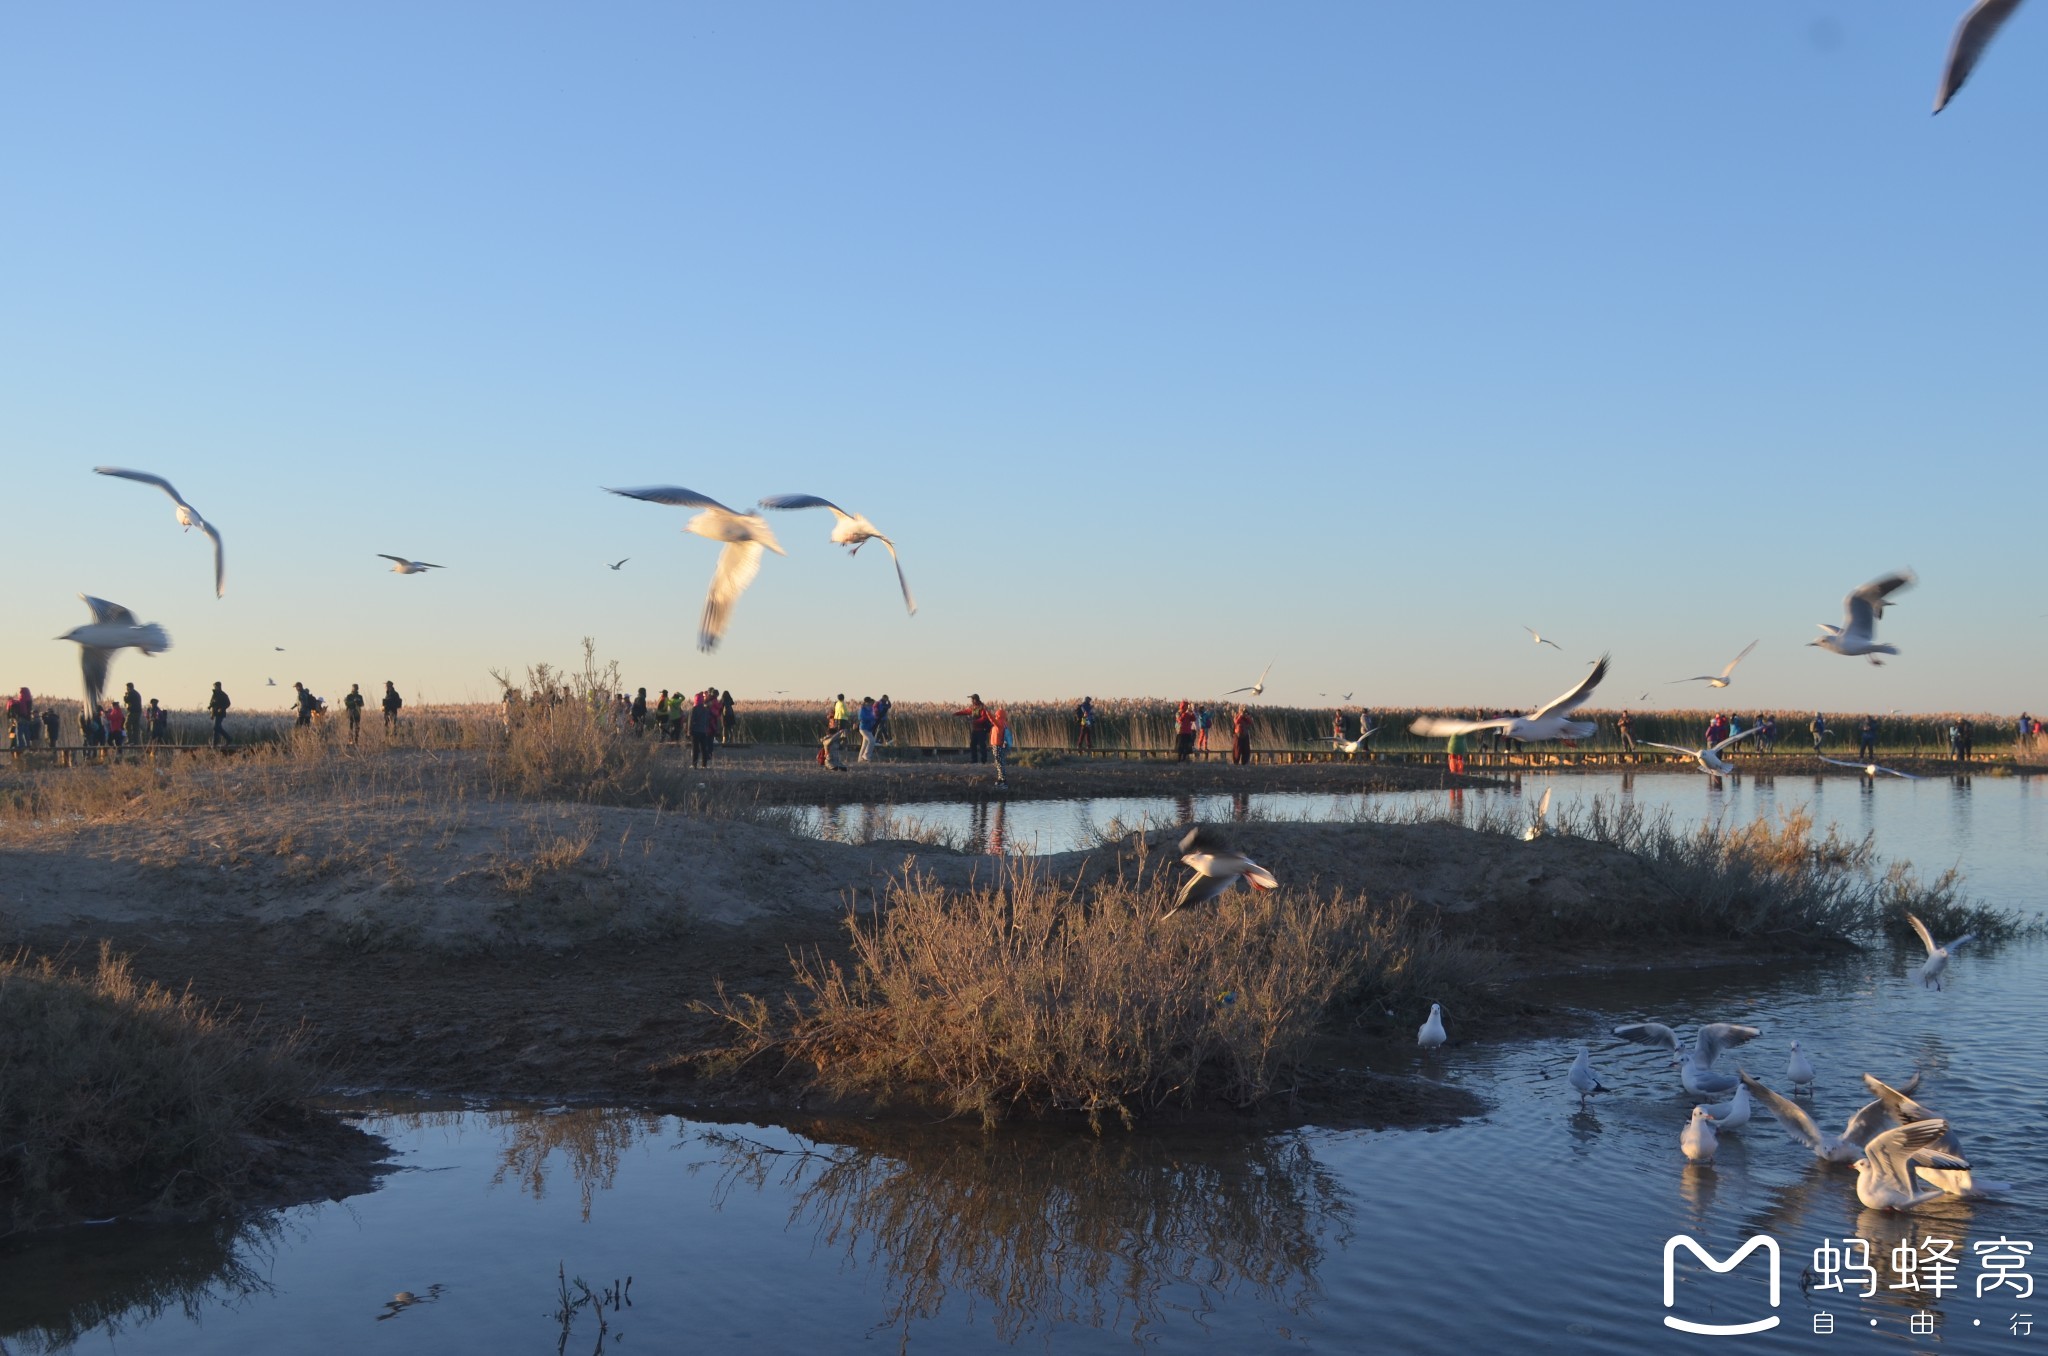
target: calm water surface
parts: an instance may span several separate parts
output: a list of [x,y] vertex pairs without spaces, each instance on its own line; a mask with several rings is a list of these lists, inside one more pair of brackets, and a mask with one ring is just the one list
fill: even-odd
[[[376,1194],[292,1212],[251,1231],[104,1229],[0,1253],[0,1342],[33,1352],[74,1331],[77,1350],[127,1352],[594,1350],[601,1339],[594,1305],[564,1308],[556,1268],[598,1290],[631,1275],[630,1304],[606,1309],[605,1350],[1465,1351],[1485,1342],[1534,1351],[2048,1351],[2048,1294],[1977,1293],[1977,1242],[2048,1243],[2048,1181],[2036,1148],[2048,1123],[2048,944],[2028,942],[1961,953],[1942,993],[1909,984],[1906,953],[1882,949],[1822,966],[1577,979],[1543,995],[1579,1014],[1556,1039],[1401,1056],[1395,1067],[1471,1086],[1491,1107],[1482,1120],[1438,1132],[1309,1131],[1240,1140],[1008,1131],[992,1140],[961,1126],[716,1126],[607,1110],[381,1112],[369,1125],[398,1144],[407,1169]],[[1750,1070],[1777,1084],[1795,1036],[1820,1070],[1813,1112],[1836,1129],[1864,1099],[1856,1075],[1925,1073],[1920,1099],[1951,1118],[1981,1176],[2014,1182],[2011,1196],[1897,1216],[1862,1210],[1848,1169],[1821,1166],[1761,1115],[1706,1167],[1687,1166],[1675,1146],[1690,1104],[1659,1057],[1602,1035],[1617,1020],[1752,1021],[1767,1034],[1740,1053]],[[1731,783],[1640,777],[1627,792],[1689,816],[1750,816],[1799,803],[1927,869],[1961,863],[1981,897],[2039,912],[2043,793],[2024,780]],[[1682,1265],[1675,1310],[1662,1306],[1661,1247],[1684,1231],[1724,1256],[1754,1233],[1773,1236],[1785,1256],[1783,1303],[1770,1310],[1759,1257],[1725,1277]],[[1878,1268],[1876,1297],[1800,1293],[1799,1274],[1825,1240],[1868,1239]],[[1176,818],[1173,802],[1005,807],[1051,851],[1112,816]],[[1961,1261],[1954,1293],[1895,1291],[1894,1250],[1947,1240]],[[1738,1340],[1685,1336],[1660,1326],[1667,1311],[1707,1323],[1781,1316],[1777,1331]],[[1581,1042],[1615,1092],[1582,1111],[1562,1078]],[[1250,807],[1266,814],[1355,815],[1329,798],[1265,797]],[[1559,795],[1623,792],[1619,777],[1559,779]],[[1194,802],[1200,818],[1229,819],[1229,797]],[[2011,1331],[2020,1313],[2042,1320],[2028,1336]],[[1934,1333],[1908,1332],[1924,1308]]]

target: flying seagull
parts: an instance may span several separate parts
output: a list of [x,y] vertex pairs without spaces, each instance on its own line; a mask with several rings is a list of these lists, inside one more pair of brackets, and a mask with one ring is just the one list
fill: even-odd
[[1875,763],[1858,763],[1824,757],[1820,757],[1820,761],[1834,765],[1858,769],[1865,777],[1874,778],[1879,775],[1887,775],[1912,780],[1921,779],[1915,775],[1884,767]]
[[407,575],[423,572],[430,569],[447,568],[443,566],[426,562],[411,560],[401,557],[378,552],[379,558],[395,561],[391,572]]
[[735,602],[758,574],[764,549],[786,555],[764,518],[757,514],[740,514],[713,499],[678,486],[609,489],[611,493],[665,505],[704,509],[686,522],[683,530],[724,544],[706,596],[698,638],[699,650],[709,653],[716,647],[728,624]]
[[1954,951],[1975,938],[1973,934],[1966,934],[1944,945],[1937,944],[1929,929],[1918,917],[1909,912],[1906,917],[1926,949],[1928,958],[1913,972],[1923,987],[1938,990],[1943,987],[1941,978]]
[[1584,704],[1605,676],[1609,660],[1604,654],[1590,672],[1577,686],[1530,714],[1479,721],[1437,717],[1421,717],[1410,725],[1411,733],[1427,736],[1447,736],[1472,733],[1479,730],[1502,728],[1510,739],[1534,742],[1560,738],[1583,739],[1594,734],[1598,726],[1593,722],[1579,722],[1569,719],[1571,713]]
[[1270,671],[1271,660],[1256,681],[1252,686],[1225,691],[1222,695],[1234,695],[1240,693],[1247,693],[1255,699],[1263,693],[1266,678]]
[[[1888,1114],[1901,1125],[1944,1119],[1911,1096],[1919,1081],[1917,1074],[1903,1089],[1891,1087],[1867,1072],[1863,1077],[1866,1088],[1883,1103]],[[1974,1198],[2006,1192],[2012,1188],[2010,1183],[1975,1180],[1969,1168],[1953,1169],[1916,1165],[1917,1176],[1951,1195]],[[1961,1144],[1951,1131],[1936,1141],[1936,1147],[1946,1153],[1961,1157]]]
[[1550,805],[1554,787],[1546,786],[1531,822],[1525,828],[1521,836],[1523,841],[1534,841],[1547,833],[1547,815]]
[[128,608],[81,593],[81,598],[93,613],[93,622],[76,628],[57,639],[74,641],[81,646],[81,661],[86,699],[89,706],[97,708],[103,698],[110,660],[118,649],[129,647],[139,648],[146,657],[170,649],[170,639],[160,624],[140,624]]
[[1649,741],[1638,741],[1644,746],[1683,754],[1694,759],[1702,771],[1715,775],[1731,774],[1736,771],[1735,767],[1720,756],[1721,751],[1740,741],[1756,734],[1759,727],[1753,726],[1747,730],[1705,748],[1692,749]]
[[1710,675],[1701,675],[1679,680],[1674,680],[1666,685],[1696,681],[1706,681],[1712,688],[1721,689],[1730,686],[1732,672],[1753,650],[1758,642],[1753,640],[1735,659],[1725,666],[1718,676]]
[[1985,50],[2003,25],[2019,7],[2020,0],[1979,0],[1966,14],[1955,31],[1933,110],[1938,115],[1965,82]]
[[1863,1147],[1885,1123],[1887,1115],[1882,1101],[1867,1102],[1852,1115],[1839,1135],[1821,1129],[1808,1112],[1790,1099],[1773,1091],[1743,1071],[1740,1079],[1755,1098],[1771,1110],[1789,1137],[1812,1151],[1822,1161],[1841,1164],[1854,1162],[1864,1154]]
[[1347,741],[1333,736],[1331,740],[1335,751],[1343,752],[1349,757],[1361,752],[1370,752],[1368,740],[1379,731],[1380,726],[1372,726],[1362,730],[1356,739]]
[[1540,645],[1548,645],[1561,651],[1561,647],[1554,641],[1542,636],[1534,629],[1525,624],[1521,627],[1530,634],[1533,643]]
[[892,541],[877,530],[871,522],[862,515],[848,513],[832,502],[817,496],[798,494],[767,496],[759,501],[761,507],[773,510],[791,510],[819,507],[829,509],[836,517],[830,537],[832,543],[847,546],[850,555],[856,554],[861,545],[870,539],[881,541],[890,554],[898,575],[899,585],[909,614],[914,615],[917,609]]
[[630,558],[622,558],[619,562],[609,564],[608,568],[614,571],[620,571],[622,566],[630,560]]
[[1871,581],[1853,592],[1844,599],[1844,623],[1839,627],[1824,623],[1817,624],[1825,634],[1807,643],[1844,656],[1868,656],[1873,665],[1882,665],[1879,654],[1895,655],[1899,652],[1894,645],[1877,643],[1874,638],[1874,624],[1882,617],[1889,595],[1917,583],[1917,576],[1909,569]]
[[166,493],[176,506],[176,518],[180,525],[187,530],[197,526],[213,544],[217,598],[224,594],[224,563],[222,541],[218,530],[205,520],[179,493],[167,480],[149,473],[109,466],[94,467],[96,473],[123,478],[158,487]]
[[[1738,1085],[1736,1079],[1713,1072],[1712,1067],[1722,1050],[1746,1043],[1762,1034],[1758,1027],[1718,1022],[1699,1027],[1691,1053],[1682,1060],[1674,1058],[1673,1063],[1682,1067],[1682,1083],[1686,1091],[1696,1096],[1730,1092]],[[1612,1034],[1627,1040],[1667,1049],[1675,1055],[1683,1048],[1677,1033],[1667,1025],[1656,1021],[1615,1027]]]
[[1195,873],[1185,884],[1173,904],[1161,917],[1166,919],[1187,905],[1205,903],[1218,897],[1241,880],[1257,889],[1277,888],[1278,881],[1270,872],[1242,854],[1222,849],[1199,851],[1200,828],[1189,829],[1180,841],[1182,852],[1181,861]]

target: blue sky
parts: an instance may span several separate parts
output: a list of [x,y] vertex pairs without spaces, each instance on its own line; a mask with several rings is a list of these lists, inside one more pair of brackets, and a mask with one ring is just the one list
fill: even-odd
[[[1609,699],[1697,700],[1659,681],[1714,669],[1760,637],[1732,692],[1747,706],[2004,710],[2047,706],[2040,361],[2048,187],[2037,172],[2048,17],[2023,9],[1948,112],[1927,113],[1959,2],[1360,4],[394,6],[23,10],[11,15],[0,101],[0,403],[7,492],[4,683],[73,695],[82,590],[166,625],[176,648],[113,669],[173,705],[196,706],[214,677],[257,706],[265,676],[333,692],[390,679],[427,701],[491,696],[487,668],[572,660],[584,634],[646,685],[895,695],[1215,694],[1274,664],[1270,700],[1352,689],[1373,703],[1540,701],[1612,649]],[[679,532],[685,513],[605,495],[599,486],[678,483],[741,506],[766,493],[815,492],[866,513],[897,539],[921,612],[906,618],[879,548],[847,560],[818,513],[776,517],[788,559],[770,557],[715,657],[693,647],[715,547]],[[1851,586],[1905,564],[1923,577],[1881,631],[1905,653],[1882,669],[1802,647]],[[104,462],[172,478],[228,540],[228,594],[212,598],[206,548],[153,490],[91,475]],[[384,551],[448,564],[425,577],[385,574]],[[1522,622],[1559,636],[1566,654],[1530,646]]]

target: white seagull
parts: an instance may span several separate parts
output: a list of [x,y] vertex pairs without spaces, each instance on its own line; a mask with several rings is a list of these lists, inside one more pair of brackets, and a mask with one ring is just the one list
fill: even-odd
[[1717,1153],[1718,1143],[1713,1120],[1705,1106],[1695,1106],[1687,1125],[1681,1132],[1680,1141],[1681,1151],[1688,1160],[1695,1162],[1711,1162]]
[[1810,1061],[1802,1051],[1799,1040],[1790,1041],[1790,1053],[1788,1061],[1788,1077],[1796,1090],[1810,1090],[1817,1074]]
[[898,575],[900,588],[909,614],[914,615],[917,609],[903,573],[892,541],[877,530],[863,515],[851,514],[829,501],[817,496],[797,494],[764,497],[759,502],[761,507],[773,510],[791,510],[818,507],[828,508],[835,516],[835,523],[829,539],[833,543],[847,546],[850,554],[857,554],[859,547],[870,539],[881,541],[890,554]]
[[[1930,1184],[1949,1194],[1968,1198],[1979,1198],[2011,1191],[2011,1183],[1976,1180],[1969,1168],[1948,1168],[1916,1165],[1917,1174]],[[1880,1101],[1889,1115],[1901,1125],[1944,1120],[1939,1115],[1915,1100],[1909,1093],[1919,1082],[1917,1074],[1909,1083],[1906,1090],[1892,1088],[1867,1072],[1862,1078],[1866,1086]],[[1962,1158],[1961,1146],[1951,1129],[1935,1143],[1943,1152]]]
[[1368,741],[1380,730],[1378,725],[1363,730],[1356,739],[1347,741],[1333,736],[1331,740],[1336,751],[1340,751],[1350,756],[1362,751],[1369,752]]
[[1776,1116],[1781,1126],[1792,1139],[1808,1148],[1822,1161],[1840,1164],[1852,1163],[1864,1153],[1863,1147],[1885,1123],[1887,1115],[1882,1101],[1867,1102],[1851,1116],[1840,1135],[1822,1130],[1807,1111],[1791,1100],[1775,1092],[1743,1072],[1741,1076],[1743,1085]]
[[1947,1121],[1934,1119],[1898,1126],[1873,1136],[1854,1163],[1857,1174],[1857,1197],[1862,1204],[1873,1209],[1907,1210],[1950,1194],[1937,1186],[1921,1187],[1915,1179],[1915,1168],[1931,1167],[1937,1170],[1969,1170],[1967,1160],[1936,1147],[1948,1134]]
[[1719,675],[1701,675],[1679,680],[1674,680],[1666,685],[1697,681],[1707,682],[1711,688],[1722,689],[1731,685],[1733,671],[1754,649],[1758,641],[1753,640],[1736,658],[1726,665]]
[[1922,779],[1915,775],[1884,767],[1875,763],[1859,763],[1825,757],[1821,757],[1820,761],[1834,765],[1856,769],[1866,777],[1874,779],[1877,775],[1886,775],[1911,780]]
[[1181,861],[1195,873],[1185,884],[1173,904],[1161,917],[1169,917],[1187,905],[1209,902],[1242,881],[1256,889],[1272,889],[1277,887],[1277,879],[1266,869],[1242,854],[1225,850],[1197,850],[1200,828],[1191,829],[1180,841],[1182,852]]
[[1747,1086],[1738,1085],[1732,1098],[1728,1102],[1707,1107],[1707,1111],[1714,1121],[1717,1131],[1727,1131],[1736,1129],[1748,1124],[1752,1115],[1752,1103]]
[[1706,748],[1692,749],[1649,741],[1638,741],[1643,746],[1679,753],[1693,758],[1702,771],[1712,775],[1726,775],[1736,772],[1735,766],[1720,756],[1721,751],[1740,741],[1756,734],[1758,727],[1753,727]]
[[1424,716],[1410,725],[1411,733],[1427,736],[1451,736],[1495,728],[1502,728],[1510,739],[1533,742],[1562,738],[1581,739],[1589,737],[1597,731],[1597,723],[1572,721],[1569,716],[1587,701],[1607,672],[1608,656],[1603,655],[1590,672],[1577,686],[1532,713],[1481,721]]
[[1418,1045],[1424,1048],[1433,1048],[1443,1046],[1447,1041],[1447,1034],[1443,1024],[1440,1004],[1432,1003],[1428,1017],[1418,1030]]
[[1974,939],[1974,933],[1966,934],[1944,945],[1938,945],[1926,925],[1909,911],[1905,916],[1927,950],[1927,958],[1913,973],[1923,987],[1938,990],[1943,987],[1941,977],[1948,965],[1952,952]]
[[1959,90],[1998,31],[2019,7],[2020,0],[1978,0],[1960,22],[1955,32],[1934,105],[1934,111],[1937,115]]
[[1271,663],[1270,660],[1256,682],[1248,687],[1242,687],[1226,691],[1222,695],[1234,695],[1240,693],[1247,693],[1254,699],[1263,693],[1266,678],[1270,671]]
[[1824,623],[1817,624],[1825,634],[1807,643],[1848,657],[1867,656],[1873,665],[1882,665],[1879,654],[1897,655],[1896,646],[1875,642],[1874,625],[1882,617],[1889,595],[1917,583],[1915,572],[1908,569],[1872,581],[1850,593],[1844,600],[1844,622],[1839,627]]
[[446,567],[428,562],[418,561],[384,553],[377,553],[378,557],[395,562],[391,572],[403,575],[409,575]]
[[[1684,1059],[1672,1060],[1682,1068],[1682,1084],[1687,1092],[1696,1096],[1731,1092],[1738,1084],[1735,1078],[1713,1072],[1712,1067],[1722,1051],[1755,1039],[1762,1034],[1758,1027],[1718,1022],[1700,1026],[1692,1050]],[[1684,1047],[1676,1032],[1667,1025],[1655,1021],[1614,1027],[1613,1034],[1624,1039],[1667,1049],[1675,1055]]]
[[1547,814],[1554,788],[1547,786],[1539,802],[1532,821],[1524,830],[1521,836],[1523,841],[1534,841],[1547,833]]
[[711,652],[721,639],[736,601],[758,573],[764,548],[786,556],[765,519],[758,514],[740,514],[708,497],[680,487],[641,487],[608,491],[623,496],[671,506],[695,507],[705,510],[686,521],[683,530],[725,544],[717,562],[701,618],[698,642],[700,651]]
[[130,647],[138,648],[146,657],[170,649],[170,639],[160,624],[140,624],[128,608],[81,593],[81,598],[93,613],[93,623],[79,626],[56,639],[74,641],[80,645],[83,680],[88,705],[97,708],[103,697],[109,665],[115,650]]
[[1521,627],[1530,634],[1533,643],[1540,645],[1548,645],[1561,651],[1561,647],[1554,641],[1542,636],[1534,629],[1525,624]]
[[1582,1047],[1570,1069],[1568,1077],[1571,1086],[1579,1092],[1582,1107],[1588,1097],[1595,1094],[1609,1091],[1597,1078],[1590,1065],[1590,1050]]
[[222,542],[219,532],[194,509],[167,480],[152,474],[118,467],[102,466],[94,468],[96,473],[124,478],[158,487],[166,493],[176,506],[176,518],[180,525],[187,530],[197,526],[211,541],[213,546],[217,597],[224,595],[224,563]]

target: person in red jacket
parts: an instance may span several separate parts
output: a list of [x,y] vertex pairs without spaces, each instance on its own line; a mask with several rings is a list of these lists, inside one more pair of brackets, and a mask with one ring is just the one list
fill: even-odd
[[1232,720],[1232,729],[1233,739],[1231,757],[1232,762],[1239,765],[1249,765],[1251,720],[1248,708],[1240,706]]
[[1176,711],[1176,761],[1184,762],[1188,760],[1194,748],[1196,721],[1193,705],[1185,700],[1181,700]]
[[971,694],[968,706],[957,711],[956,715],[970,719],[969,763],[983,763],[989,761],[989,740],[992,721],[979,693]]

